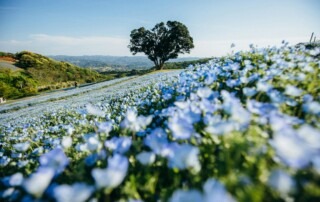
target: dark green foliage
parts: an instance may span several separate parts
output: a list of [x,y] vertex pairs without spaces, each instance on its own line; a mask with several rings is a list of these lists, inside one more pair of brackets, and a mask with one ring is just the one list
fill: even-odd
[[213,58],[206,58],[202,59],[189,61],[177,62],[169,62],[164,64],[163,69],[184,69],[188,67],[190,65],[202,64],[206,63],[212,59]]
[[13,53],[1,52],[0,53],[0,57],[12,57],[13,59],[14,55]]
[[129,46],[130,50],[134,55],[137,53],[142,52],[146,54],[150,60],[154,62],[157,70],[162,70],[164,63],[170,59],[178,58],[178,54],[190,53],[190,49],[194,48],[193,42],[193,38],[189,34],[187,27],[183,24],[179,22],[175,21],[168,21],[166,24],[162,22],[155,25],[155,27],[150,30],[146,30],[143,26],[138,29],[133,29],[130,35],[131,38]]
[[120,78],[128,76],[138,76],[146,74],[151,72],[155,70],[154,69],[138,70],[132,69],[134,70],[128,71],[111,71],[101,72],[99,73],[104,74],[109,76],[113,76],[115,78]]
[[31,78],[26,74],[22,71],[12,71],[9,69],[0,69],[0,97],[3,97],[8,99],[12,99],[19,98],[24,96],[33,95],[37,93],[37,90],[36,85],[37,85],[36,81]]

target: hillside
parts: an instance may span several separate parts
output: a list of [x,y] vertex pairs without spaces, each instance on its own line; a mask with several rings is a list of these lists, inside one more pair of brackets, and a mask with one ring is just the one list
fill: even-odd
[[69,63],[56,61],[47,57],[31,52],[24,51],[16,54],[8,53],[0,53],[0,97],[4,97],[8,99],[13,99],[36,94],[40,91],[55,89],[73,86],[75,82],[80,83],[96,82],[97,81],[106,80],[108,76],[100,74],[94,71],[87,69],[83,69]]

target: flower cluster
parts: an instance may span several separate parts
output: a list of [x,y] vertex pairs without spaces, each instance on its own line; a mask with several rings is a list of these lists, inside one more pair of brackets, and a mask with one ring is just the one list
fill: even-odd
[[247,52],[239,52],[226,57],[212,59],[209,63],[187,67],[184,71],[171,71],[154,73],[137,78],[120,80],[111,90],[109,84],[90,87],[84,92],[53,102],[46,100],[30,106],[23,102],[1,109],[0,144],[0,199],[10,201],[33,200],[66,201],[94,201],[98,200],[129,201],[279,201],[286,200],[315,201],[320,198],[319,178],[320,174],[320,104],[319,87],[320,73],[319,48],[309,49],[302,45],[293,47],[285,43],[279,48],[252,48]]

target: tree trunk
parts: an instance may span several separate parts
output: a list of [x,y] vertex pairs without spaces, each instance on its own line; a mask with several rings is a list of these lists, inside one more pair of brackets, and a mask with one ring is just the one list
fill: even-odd
[[155,69],[158,70],[162,70],[164,66],[164,62],[161,60],[157,61],[159,60],[155,60],[154,62],[155,66]]
[[163,64],[160,64],[156,66],[156,70],[162,70],[163,68]]

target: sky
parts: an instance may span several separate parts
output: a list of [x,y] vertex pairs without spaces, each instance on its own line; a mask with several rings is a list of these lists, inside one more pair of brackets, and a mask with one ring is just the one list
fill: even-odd
[[320,40],[320,0],[179,0],[0,0],[0,51],[11,52],[15,53],[24,50],[31,51],[46,55],[101,55],[128,56],[132,55],[127,47],[129,43],[131,30],[141,27],[151,29],[157,23],[172,20],[180,21],[187,26],[194,41],[195,48],[188,54],[180,55],[184,57],[206,57],[226,55],[232,51],[230,45],[235,44],[234,51],[248,49],[250,43],[262,47],[279,45],[283,39],[293,45],[299,42],[309,41],[312,31]]

